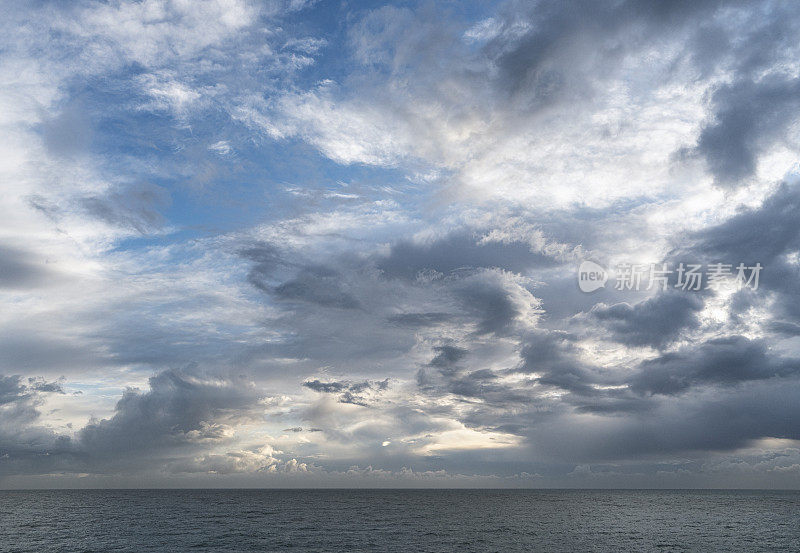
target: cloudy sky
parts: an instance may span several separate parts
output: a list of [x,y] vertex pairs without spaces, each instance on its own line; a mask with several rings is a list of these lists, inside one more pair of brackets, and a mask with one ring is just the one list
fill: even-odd
[[[800,487],[800,101],[800,9],[795,2],[561,2],[374,2],[281,0],[67,1],[3,2],[0,18],[0,487],[97,486],[433,486]],[[674,269],[682,263],[701,265],[706,278],[699,290],[685,289],[676,271],[655,286],[619,286],[625,265]],[[590,293],[580,291],[577,267],[587,259],[609,270],[607,286]],[[762,267],[757,286],[735,281],[738,264]],[[716,262],[732,266],[731,274],[709,287],[706,271]]]

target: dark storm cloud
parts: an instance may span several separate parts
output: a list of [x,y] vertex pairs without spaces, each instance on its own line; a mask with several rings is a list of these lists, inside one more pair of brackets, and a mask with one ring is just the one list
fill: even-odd
[[768,330],[777,334],[793,337],[796,336],[800,336],[800,324],[784,321],[773,321],[766,326]]
[[629,346],[648,346],[662,348],[680,337],[681,333],[695,329],[700,325],[696,314],[704,307],[704,301],[699,294],[671,290],[659,293],[651,298],[635,304],[621,303],[609,306],[600,303],[589,311],[591,315],[610,329],[615,340]]
[[645,398],[638,397],[626,390],[613,390],[598,393],[591,397],[582,397],[580,396],[568,398],[570,403],[578,413],[588,413],[597,415],[612,416],[628,416],[635,414],[653,410],[655,404]]
[[800,360],[778,356],[770,352],[765,340],[752,340],[739,336],[718,338],[662,354],[656,358],[642,362],[632,373],[607,372],[578,358],[568,338],[550,333],[540,333],[527,338],[522,353],[523,363],[517,370],[539,373],[538,383],[559,388],[571,393],[562,400],[580,411],[606,414],[652,410],[655,405],[642,396],[685,394],[696,388],[714,390],[752,381],[794,377],[800,373]]
[[30,397],[21,377],[17,375],[11,376],[0,376],[0,405],[4,405],[24,399],[26,399]]
[[334,394],[339,394],[338,402],[364,406],[369,406],[369,399],[368,395],[372,393],[379,393],[388,390],[389,386],[389,378],[382,381],[363,381],[359,382],[345,381],[332,381],[324,382],[317,379],[310,381],[303,382],[303,386],[319,393]]
[[260,242],[241,248],[238,253],[241,257],[254,263],[248,274],[248,281],[257,288],[263,291],[269,291],[270,287],[265,283],[265,279],[271,275],[277,269],[284,265],[283,256],[281,250],[275,245],[265,242]]
[[[763,9],[753,9],[743,2],[626,2],[608,3],[586,2],[537,2],[533,7],[511,2],[499,34],[485,48],[498,69],[496,85],[500,97],[508,96],[531,110],[581,94],[586,96],[594,85],[587,67],[580,62],[581,54],[592,61],[592,66],[607,74],[617,71],[622,57],[636,49],[650,47],[665,37],[686,34],[682,56],[690,60],[702,75],[708,76],[719,70],[729,71],[733,78],[713,91],[710,101],[711,113],[697,140],[697,145],[682,152],[701,156],[720,186],[736,186],[754,173],[760,155],[776,142],[781,141],[796,120],[800,100],[800,79],[787,75],[783,68],[797,52],[798,10],[796,4],[776,2]],[[521,20],[529,23],[528,31],[520,35],[518,31]]]
[[667,398],[643,411],[629,413],[624,417],[609,417],[592,419],[564,417],[547,425],[531,425],[527,431],[535,443],[545,444],[549,454],[556,458],[592,460],[605,459],[626,460],[654,455],[675,455],[714,451],[729,451],[752,444],[753,440],[767,438],[800,439],[800,428],[796,422],[800,416],[800,408],[796,399],[800,391],[800,384],[797,379],[776,380],[754,380],[743,386],[708,390],[702,394]]
[[[240,249],[239,255],[255,263],[248,273],[248,281],[258,289],[271,295],[278,300],[289,302],[301,302],[327,308],[356,309],[361,305],[354,294],[347,290],[341,272],[330,266],[317,263],[308,263],[298,255],[287,252],[270,243],[261,243]],[[287,271],[293,273],[292,277],[281,281]]]
[[459,362],[465,359],[470,352],[465,348],[449,345],[433,347],[434,356],[428,364],[417,371],[416,376],[417,386],[426,393],[437,395],[448,393],[469,397],[480,397],[489,391],[483,384],[489,383],[497,378],[493,371],[486,369],[469,372],[463,367],[459,366]]
[[437,398],[448,395],[455,396],[462,402],[468,402],[473,406],[461,412],[458,418],[468,427],[495,429],[506,418],[504,414],[509,409],[532,403],[533,399],[529,392],[517,385],[507,385],[500,382],[501,373],[490,369],[470,370],[466,368],[453,365],[446,368],[434,367],[429,364],[416,372],[416,381],[419,391],[428,397]]
[[239,378],[225,378],[213,376],[195,376],[183,371],[167,370],[149,378],[150,389],[144,393],[130,389],[126,390],[115,408],[115,413],[111,418],[90,422],[78,434],[79,449],[95,456],[146,455],[155,450],[173,447],[188,446],[205,441],[218,441],[224,437],[220,424],[235,421],[252,415],[259,399],[257,391],[245,381]]
[[525,336],[521,353],[522,363],[515,369],[520,372],[539,374],[537,381],[543,385],[555,387],[581,395],[595,395],[595,390],[591,385],[597,381],[597,376],[592,373],[592,369],[579,359],[574,343],[575,337],[567,333],[559,331],[543,331],[531,332]]
[[[756,208],[747,208],[718,225],[710,226],[699,231],[692,235],[688,251],[696,256],[714,256],[722,260],[726,256],[748,264],[772,262],[775,258],[789,252],[797,250],[800,246],[800,227],[797,223],[797,214],[800,207],[800,185],[793,183],[783,183]],[[763,277],[768,277],[766,270]]]
[[553,0],[534,3],[510,2],[502,15],[502,26],[498,35],[486,45],[485,50],[498,69],[496,87],[513,98],[525,97],[529,106],[545,105],[555,98],[564,98],[577,84],[567,76],[569,71],[586,72],[591,68],[601,73],[612,70],[624,56],[649,43],[656,42],[670,33],[678,33],[684,25],[695,23],[713,14],[723,3],[717,0],[703,1],[638,2],[628,1],[609,3],[583,1],[566,3]]
[[317,267],[307,269],[296,277],[275,287],[272,291],[277,299],[288,301],[299,301],[311,303],[324,307],[344,309],[354,309],[359,307],[359,302],[355,296],[344,289],[341,280],[341,274],[327,268]]
[[519,308],[512,300],[507,289],[498,283],[478,280],[466,283],[458,287],[455,293],[463,302],[465,309],[477,319],[476,335],[501,334],[508,329],[513,320],[519,315]]
[[55,381],[50,382],[40,377],[38,378],[27,378],[27,385],[28,389],[38,392],[51,393],[65,394],[63,387],[61,382]]
[[349,388],[350,384],[348,383],[335,381],[329,382],[323,382],[317,379],[312,381],[306,381],[302,385],[314,391],[322,393],[338,393]]
[[9,474],[48,472],[64,460],[68,461],[72,447],[71,440],[65,436],[59,436],[39,422],[41,415],[39,408],[46,394],[56,393],[63,394],[64,392],[59,382],[53,382],[40,378],[23,378],[17,375],[6,376],[0,374],[0,477]]
[[797,119],[796,113],[800,100],[800,80],[786,73],[782,67],[797,55],[796,35],[800,28],[796,4],[788,2],[770,3],[768,9],[750,10],[738,13],[739,26],[722,18],[720,22],[698,29],[696,41],[690,45],[695,63],[708,74],[718,64],[726,68],[733,77],[731,81],[720,84],[711,96],[712,114],[699,135],[696,147],[691,151],[702,156],[719,185],[727,187],[736,186],[754,174],[760,156],[776,143],[786,139],[788,131]]
[[796,375],[800,369],[800,360],[780,358],[770,354],[766,343],[761,340],[754,341],[740,336],[733,336],[724,338],[713,339],[697,346],[686,347],[674,352],[666,353],[657,358],[643,362],[639,368],[639,372],[630,381],[631,389],[638,393],[673,395],[682,393],[693,387],[707,385],[716,385],[729,386],[752,380],[759,380]]
[[[508,370],[496,370],[485,368],[475,369],[469,365],[470,353],[466,348],[449,345],[433,347],[433,358],[416,372],[416,380],[418,389],[427,396],[438,397],[445,395],[453,395],[467,401],[480,400],[479,404],[474,403],[472,408],[461,415],[461,420],[470,427],[481,428],[495,428],[501,425],[513,424],[505,419],[504,411],[535,403],[536,399],[530,392],[535,381],[531,380],[524,383],[503,383],[501,378],[511,372],[529,372],[525,367],[518,367]],[[557,372],[561,366],[552,368]],[[478,361],[477,366],[482,366]]]
[[227,439],[227,426],[257,415],[259,395],[249,383],[239,378],[205,375],[197,376],[184,371],[166,370],[149,379],[150,389],[145,392],[129,389],[124,392],[111,418],[91,421],[79,431],[74,439],[57,435],[47,428],[36,426],[41,394],[64,393],[60,383],[37,378],[24,380],[16,376],[0,378],[0,475],[56,471],[77,472],[115,472],[160,464],[160,455],[192,451],[210,443],[219,443]]
[[459,347],[446,345],[444,346],[438,346],[433,348],[436,354],[434,358],[430,361],[429,366],[441,369],[450,368],[469,354],[467,349]]
[[[800,427],[796,424],[800,413],[797,400],[800,390],[796,379],[779,382],[768,381],[750,384],[736,389],[736,393],[729,395],[721,393],[719,398],[695,406],[686,421],[689,444],[699,449],[730,448],[743,446],[749,440],[767,437],[797,440],[800,436]],[[698,426],[692,431],[687,427],[693,423]]]
[[786,132],[796,119],[796,114],[800,105],[800,79],[789,79],[772,76],[757,82],[743,80],[720,88],[713,94],[712,103],[714,110],[714,120],[702,130],[695,151],[704,157],[711,171],[720,185],[731,186],[754,174],[759,156],[784,137]]
[[[492,392],[500,389],[500,387],[494,385],[493,380],[497,378],[490,371],[484,370],[482,371],[476,371],[451,380],[448,387],[448,392],[464,397],[483,398],[487,398]],[[504,398],[504,404],[508,405],[507,398]]]
[[[40,394],[52,393],[65,394],[61,384],[57,381],[48,381],[42,378],[24,378],[18,375],[5,376],[0,374],[0,406],[7,406],[15,408],[21,407],[17,414],[24,413],[32,418],[36,418],[39,414],[35,410]],[[8,416],[11,411],[7,409],[4,413]]]
[[481,236],[476,234],[454,233],[445,237],[425,243],[419,243],[401,240],[393,244],[389,253],[376,261],[377,267],[389,277],[397,277],[412,279],[424,271],[434,271],[446,274],[462,269],[491,268],[500,268],[519,273],[533,267],[549,267],[555,264],[553,259],[541,253],[532,252],[530,244],[523,242],[512,242],[506,243],[481,241]]
[[272,293],[274,289],[274,273],[280,269],[284,268],[288,265],[284,258],[284,253],[278,247],[273,244],[265,242],[259,242],[259,243],[247,246],[240,249],[238,253],[241,257],[254,263],[248,272],[247,279],[250,284],[263,292]]
[[762,265],[758,290],[739,295],[732,305],[733,309],[745,310],[756,302],[764,301],[767,295],[774,295],[778,301],[774,302],[772,316],[787,323],[800,322],[800,267],[786,256],[800,252],[800,226],[797,222],[797,214],[800,207],[800,185],[793,183],[782,183],[757,207],[744,209],[720,224],[703,229],[691,235],[686,246],[675,252],[672,256],[702,259],[712,262],[721,261],[734,264],[743,263],[747,266]]
[[[491,335],[508,336],[518,324],[526,324],[536,308],[536,299],[525,286],[528,281],[498,269],[468,268],[422,278],[406,279],[412,273],[390,274],[379,267],[388,257],[377,253],[361,256],[347,256],[335,253],[327,257],[318,256],[313,263],[307,262],[303,251],[288,250],[264,243],[241,248],[238,254],[253,263],[248,272],[248,281],[258,289],[267,293],[279,312],[274,322],[291,331],[291,339],[266,345],[252,355],[274,355],[322,359],[328,364],[334,361],[352,369],[354,357],[362,366],[387,353],[398,359],[414,346],[417,332],[435,332],[438,327],[445,329],[461,328],[477,337]],[[337,309],[337,325],[331,325],[326,322],[330,309]],[[503,245],[496,242],[485,245],[487,253]],[[529,255],[529,245],[525,244],[523,251]],[[476,235],[469,243],[476,243],[480,240]]]

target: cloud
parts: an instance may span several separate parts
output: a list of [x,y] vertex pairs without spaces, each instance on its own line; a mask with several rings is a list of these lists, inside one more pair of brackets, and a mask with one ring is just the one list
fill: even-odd
[[429,362],[430,366],[441,369],[445,369],[455,364],[462,359],[468,354],[468,350],[454,346],[437,346],[433,348],[436,353],[435,357]]
[[540,331],[529,333],[525,336],[520,356],[522,361],[515,370],[527,373],[533,373],[537,375],[537,382],[546,386],[551,386],[583,395],[595,395],[595,391],[592,385],[597,381],[597,377],[592,374],[592,367],[581,359],[580,351],[575,345],[575,337],[563,331]]
[[[585,439],[586,454],[619,459],[627,457],[707,451],[729,451],[743,447],[765,437],[797,440],[798,434],[789,422],[796,414],[791,397],[797,393],[797,380],[779,382],[759,381],[721,393],[715,392],[700,398],[692,398],[664,403],[640,416],[618,421],[600,421],[576,432],[567,432],[564,439]],[[589,433],[596,433],[596,438],[589,437]]]
[[794,376],[800,368],[800,360],[783,358],[771,355],[764,341],[752,341],[740,336],[732,336],[723,338],[715,338],[699,345],[667,353],[642,363],[637,374],[630,381],[632,390],[641,393],[672,395],[685,392],[693,387],[707,385],[734,385],[749,381]]
[[758,159],[774,143],[789,138],[785,135],[793,121],[793,115],[797,110],[800,81],[778,77],[769,76],[756,83],[749,80],[743,80],[720,88],[713,94],[714,120],[701,130],[695,152],[703,156],[719,184],[728,187],[736,185],[756,172]]
[[432,271],[448,274],[458,270],[481,268],[501,268],[518,273],[534,267],[551,267],[557,262],[543,252],[532,251],[531,245],[524,239],[505,242],[482,240],[482,235],[454,234],[428,241],[415,242],[401,241],[392,244],[390,252],[383,258],[378,260],[377,266],[389,276],[413,279],[421,272]]
[[141,185],[128,187],[119,192],[108,192],[100,196],[89,197],[80,199],[79,204],[86,212],[88,216],[99,219],[115,226],[132,229],[141,234],[147,234],[158,230],[163,225],[163,217],[159,210],[169,205],[169,193],[163,188],[155,185]]
[[62,107],[58,113],[44,119],[41,124],[40,130],[45,148],[51,153],[57,156],[72,156],[85,154],[91,145],[93,131],[90,116],[85,106],[78,100],[74,100]]
[[699,29],[693,56],[697,65],[707,72],[716,66],[726,67],[730,78],[712,87],[710,95],[711,113],[698,136],[697,144],[690,152],[702,156],[718,185],[727,188],[737,187],[756,176],[760,160],[776,145],[789,146],[796,140],[791,129],[795,122],[796,101],[798,82],[785,68],[793,63],[798,51],[790,38],[798,29],[797,14],[794,6],[777,4],[764,11],[740,10],[741,23],[737,26],[725,25],[724,19],[710,28]]
[[184,460],[171,463],[166,467],[170,474],[184,474],[201,473],[217,475],[225,475],[241,473],[260,473],[275,474],[308,473],[313,467],[293,459],[286,461],[273,457],[271,448],[267,447],[254,451],[243,450],[228,452],[224,454],[212,454],[196,457],[190,460]]
[[[800,250],[800,230],[792,214],[800,201],[797,182],[781,182],[764,199],[759,205],[743,208],[737,213],[721,223],[708,226],[692,234],[689,244],[677,250],[676,254],[689,258],[699,258],[713,260],[729,259],[734,264],[743,263],[749,267],[760,263],[763,268],[759,277],[759,289],[755,295],[763,301],[764,295],[773,295],[779,300],[774,302],[772,316],[776,318],[785,317],[790,322],[800,317],[800,304],[796,301],[798,266],[791,258]],[[745,302],[742,306],[747,306],[751,302]]]
[[590,312],[591,316],[609,328],[618,342],[631,346],[649,346],[661,348],[678,339],[681,333],[699,328],[700,323],[696,314],[703,309],[704,303],[701,295],[677,291],[661,292],[653,297],[635,304],[621,303],[609,306],[604,304],[596,304]]
[[387,318],[389,322],[404,326],[409,326],[414,327],[419,326],[423,327],[430,326],[436,326],[451,319],[452,315],[440,312],[423,312],[421,313],[403,313],[391,315]]
[[58,435],[45,425],[40,408],[49,394],[64,394],[60,382],[47,381],[40,378],[24,378],[18,375],[0,375],[0,477],[19,472],[29,472],[46,471],[51,465],[50,460],[45,457],[51,453],[67,451],[71,448],[69,437]]
[[89,4],[78,17],[78,21],[67,21],[62,27],[89,40],[105,39],[111,48],[131,60],[146,66],[156,66],[165,64],[173,57],[185,59],[195,57],[209,47],[235,37],[236,33],[254,22],[258,14],[257,8],[245,2],[236,1],[203,0],[191,6],[181,2],[154,0],[148,0],[142,3],[116,2],[108,4]]
[[43,285],[56,276],[46,265],[46,260],[33,253],[0,244],[0,288],[33,288]]
[[363,406],[368,406],[369,397],[389,389],[389,378],[382,381],[363,381],[359,382],[343,381],[335,381],[323,382],[318,379],[303,382],[303,386],[319,393],[332,394],[339,394],[339,402]]
[[[431,3],[364,7],[232,0],[84,2],[7,9],[0,40],[0,127],[3,131],[0,176],[7,185],[0,200],[0,368],[12,377],[0,377],[0,474],[40,474],[162,482],[273,483],[492,482],[548,482],[659,482],[659,471],[699,474],[708,468],[723,485],[737,482],[735,472],[792,471],[794,452],[775,463],[768,456],[793,448],[800,319],[798,193],[794,165],[798,8],[788,3],[505,2],[462,11]],[[581,260],[763,264],[759,290],[580,293],[573,270]]]
[[[772,6],[770,10],[754,10],[742,3],[724,4],[717,1],[642,6],[628,1],[605,6],[584,2],[569,6],[547,0],[532,7],[516,2],[504,3],[489,17],[464,30],[434,6],[406,7],[385,6],[360,13],[349,27],[351,66],[345,75],[302,91],[241,107],[240,117],[276,138],[299,137],[339,164],[416,165],[446,171],[445,184],[470,198],[531,198],[550,203],[589,200],[596,205],[637,194],[668,192],[675,183],[662,163],[677,151],[702,156],[719,182],[737,180],[751,173],[757,159],[788,127],[792,81],[783,75],[794,51],[786,37],[792,34],[797,14],[788,6]],[[663,142],[658,146],[637,140],[638,132],[658,126]],[[630,182],[630,171],[639,171],[647,187]],[[749,126],[744,118],[761,111],[768,115]],[[673,112],[671,119],[658,119],[656,97],[660,109]],[[635,111],[645,127],[634,129],[637,123],[624,115]],[[775,87],[759,77],[774,72]],[[632,82],[626,78],[634,72],[648,77]],[[681,98],[671,93],[688,81]],[[734,84],[721,84],[725,74],[732,75]],[[704,93],[713,96],[707,114]],[[738,91],[753,82],[753,93]],[[579,140],[582,148],[569,147],[572,140]],[[753,102],[765,110],[747,110]]]
[[282,300],[293,301],[304,301],[327,307],[346,309],[353,309],[359,307],[359,302],[354,296],[343,290],[337,274],[324,268],[317,269],[311,268],[295,278],[278,285],[274,290],[275,296]]
[[730,256],[743,262],[754,263],[757,259],[767,264],[781,255],[794,250],[799,246],[800,232],[792,216],[795,208],[800,202],[800,187],[795,183],[783,182],[756,207],[746,207],[723,222],[699,230],[691,236],[692,242],[688,249],[690,254],[712,256]]
[[203,441],[218,442],[228,438],[224,426],[254,416],[258,409],[258,391],[246,381],[238,377],[198,376],[175,370],[166,370],[148,379],[150,389],[144,393],[130,389],[125,392],[117,404],[112,418],[92,421],[78,432],[78,441],[80,449],[98,458],[108,457],[119,458],[134,455],[146,456],[158,451],[184,447]]

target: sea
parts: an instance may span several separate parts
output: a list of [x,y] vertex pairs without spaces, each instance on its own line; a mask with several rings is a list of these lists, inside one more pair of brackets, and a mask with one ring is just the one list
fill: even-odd
[[65,490],[57,491],[0,491],[0,551],[17,552],[347,552],[451,553],[456,552],[665,552],[678,551],[717,552],[800,551],[800,492],[780,491],[528,490]]

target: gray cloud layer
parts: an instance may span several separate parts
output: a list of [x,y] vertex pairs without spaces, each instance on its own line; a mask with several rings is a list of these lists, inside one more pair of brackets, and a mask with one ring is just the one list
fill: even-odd
[[[453,480],[483,477],[547,483],[564,482],[579,463],[639,472],[640,481],[676,480],[746,458],[744,470],[796,484],[800,350],[800,190],[796,167],[800,11],[793,2],[504,2],[472,9],[432,4],[315,6],[294,2],[259,4],[201,0],[188,9],[177,3],[83,2],[9,9],[0,46],[0,71],[31,100],[0,90],[10,163],[1,168],[9,188],[0,201],[0,300],[0,477],[63,475],[225,478],[312,478],[314,482]],[[582,260],[763,265],[759,289],[679,290],[673,274],[666,290],[580,292],[574,267]],[[719,480],[736,485],[734,469]]]

